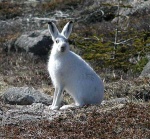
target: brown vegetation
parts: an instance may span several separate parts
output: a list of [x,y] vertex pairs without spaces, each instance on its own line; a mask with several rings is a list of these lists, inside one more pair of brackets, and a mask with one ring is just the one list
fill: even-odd
[[118,107],[111,109],[107,111],[104,111],[103,107],[96,107],[94,106],[86,107],[79,109],[67,111],[63,114],[57,118],[52,121],[46,121],[42,120],[34,122],[29,121],[25,121],[20,123],[16,125],[6,125],[2,127],[0,127],[2,131],[0,132],[2,138],[13,138],[11,139],[19,138],[17,139],[25,138],[29,138],[27,139],[34,138],[40,139],[43,138],[62,138],[60,139],[67,138],[81,138],[85,139],[89,138],[114,139],[137,138],[144,139],[149,138],[150,134],[150,123],[149,125],[150,117],[150,106],[147,104],[134,104],[130,103],[125,105],[120,108]]
[[68,1],[64,0],[55,0],[50,2],[44,3],[41,5],[38,6],[42,8],[40,9],[45,12],[52,11],[56,9],[62,10],[66,10],[71,8],[72,7],[73,8],[74,6],[74,8],[81,4],[83,1],[86,1],[84,0],[66,0]]
[[22,14],[22,10],[20,6],[20,4],[8,2],[2,2],[4,3],[0,2],[0,18],[4,19],[8,19],[13,18],[17,16],[20,16]]

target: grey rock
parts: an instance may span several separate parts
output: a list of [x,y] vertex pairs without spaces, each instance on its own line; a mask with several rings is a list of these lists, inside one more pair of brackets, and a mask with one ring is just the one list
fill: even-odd
[[102,7],[100,8],[96,6],[97,7],[93,7],[93,9],[88,9],[87,11],[87,9],[80,12],[81,17],[76,20],[80,20],[77,22],[82,22],[87,24],[92,23],[100,22],[105,21],[112,21],[110,20],[114,19],[115,15],[115,13],[117,9],[115,6],[113,6],[110,8],[106,7]]
[[33,103],[42,103],[46,105],[50,105],[52,102],[52,98],[48,95],[34,89],[35,88],[25,87],[12,87],[14,88],[10,88],[3,93],[1,97],[5,104],[6,103],[13,105],[17,104],[20,105],[31,105]]
[[[150,1],[148,0],[147,1],[145,0],[146,1],[140,0],[126,0],[128,1],[123,1],[123,5],[124,4],[132,7],[130,8],[124,8],[124,7],[122,8],[120,7],[119,15],[123,16],[120,18],[121,22],[125,22],[126,18],[124,17],[131,16],[135,16],[148,14],[150,11]],[[117,17],[113,19],[113,22],[117,22],[118,18]]]
[[53,43],[53,42],[49,34],[48,30],[35,30],[37,31],[32,31],[25,34],[22,34],[15,42],[14,46],[17,51],[21,50],[22,51],[33,53],[35,55],[39,55],[39,56],[43,55],[47,55]]
[[140,76],[143,77],[150,77],[150,60],[143,69],[143,71],[142,71]]
[[31,105],[17,106],[14,108],[10,109],[4,113],[4,117],[3,115],[1,122],[0,120],[0,125],[1,125],[5,126],[3,125],[13,124],[17,124],[21,122],[27,121],[31,122],[29,121],[34,121],[45,120],[43,119],[48,120],[52,120],[57,117],[63,112],[59,111],[54,111],[49,109],[49,107],[41,103],[34,103]]
[[[150,60],[150,55],[148,55],[150,54],[146,55],[146,57],[148,60],[149,62]],[[150,44],[149,45],[150,47]]]
[[103,18],[103,11],[101,10],[97,10],[95,11],[94,11],[85,17],[85,21],[88,23],[101,22]]

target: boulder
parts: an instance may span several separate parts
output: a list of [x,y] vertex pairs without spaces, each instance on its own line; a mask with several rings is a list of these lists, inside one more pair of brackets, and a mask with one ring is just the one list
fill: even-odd
[[30,122],[44,120],[44,119],[47,120],[52,120],[57,117],[63,112],[59,111],[54,111],[49,109],[49,107],[41,103],[34,103],[31,105],[26,105],[18,106],[16,105],[15,107],[8,110],[4,113],[3,112],[2,120],[0,120],[0,126],[3,125],[3,126],[5,125],[12,124],[10,125],[18,124],[18,123],[27,121]]
[[27,87],[13,87],[11,88],[10,88],[3,93],[1,97],[4,102],[5,103],[13,105],[17,104],[18,105],[31,105],[33,103],[42,103],[46,105],[50,105],[52,102],[52,98],[50,96],[39,91],[34,89],[35,88]]
[[143,69],[143,71],[142,71],[140,76],[143,77],[150,77],[150,60]]
[[[131,16],[138,17],[140,16],[138,15],[148,15],[150,12],[150,1],[148,0],[142,1],[144,0],[129,0],[125,1],[121,1],[123,2],[122,4],[127,6],[129,8],[121,7],[120,6],[119,15],[121,15],[120,17],[120,21],[123,22],[125,22],[126,18],[128,21],[128,16],[133,17]],[[116,22],[118,21],[118,17],[114,18],[112,22]]]
[[93,9],[88,9],[87,11],[87,9],[80,12],[81,17],[76,19],[80,20],[78,21],[81,22],[88,24],[91,24],[104,21],[112,21],[110,20],[114,19],[117,8],[116,6],[108,7],[100,7],[102,8],[95,6],[97,7],[93,7]]
[[21,50],[22,51],[33,53],[35,55],[40,55],[38,56],[47,55],[53,43],[53,42],[48,31],[49,30],[34,30],[36,31],[32,31],[25,34],[23,34],[18,38],[17,39],[14,44],[14,46],[17,51]]

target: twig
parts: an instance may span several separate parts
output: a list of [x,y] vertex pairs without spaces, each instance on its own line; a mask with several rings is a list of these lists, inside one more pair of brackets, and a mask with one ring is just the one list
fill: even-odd
[[137,36],[134,37],[129,39],[119,42],[118,43],[114,42],[115,45],[124,44],[129,41],[135,39]]

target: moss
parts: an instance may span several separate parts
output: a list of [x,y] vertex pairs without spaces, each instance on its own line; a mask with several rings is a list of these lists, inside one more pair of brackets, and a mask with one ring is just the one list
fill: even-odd
[[132,67],[134,73],[141,73],[143,69],[144,66],[148,63],[148,59],[145,57],[141,59],[137,64]]

